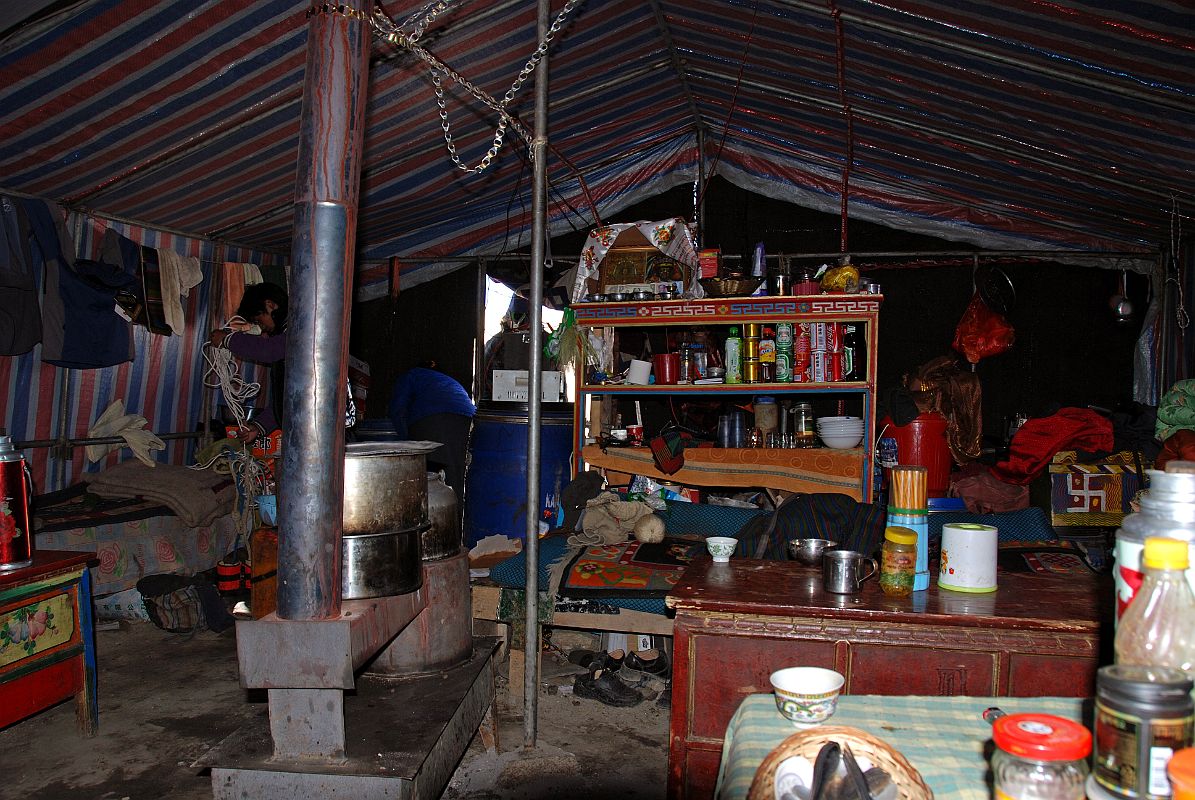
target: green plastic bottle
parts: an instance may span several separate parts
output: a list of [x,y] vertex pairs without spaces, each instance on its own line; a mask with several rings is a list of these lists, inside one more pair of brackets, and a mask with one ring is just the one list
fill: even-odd
[[737,326],[731,326],[725,342],[725,384],[742,384],[742,340],[739,336],[739,330]]

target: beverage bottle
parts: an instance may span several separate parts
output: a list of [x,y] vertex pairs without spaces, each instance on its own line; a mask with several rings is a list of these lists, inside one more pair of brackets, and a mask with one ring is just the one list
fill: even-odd
[[742,346],[742,340],[739,335],[737,326],[731,326],[725,344],[725,384],[738,384],[742,382],[742,374],[741,370],[742,360],[741,356]]
[[[1140,501],[1141,510],[1124,518],[1116,535],[1115,550],[1116,624],[1142,584],[1143,577],[1141,566],[1142,552],[1146,539],[1153,536],[1184,540],[1189,543],[1189,558],[1195,557],[1195,473],[1187,472],[1190,462],[1172,461],[1166,466],[1166,471],[1146,470],[1149,480],[1149,490],[1142,495]],[[1195,592],[1195,571],[1188,569],[1187,576],[1188,583]]]
[[1185,577],[1185,572],[1189,565],[1188,542],[1162,537],[1149,537],[1145,543],[1142,560],[1144,579],[1140,589],[1122,616],[1115,637],[1115,657],[1118,664],[1170,667],[1184,671],[1189,676],[1195,676],[1195,597]]

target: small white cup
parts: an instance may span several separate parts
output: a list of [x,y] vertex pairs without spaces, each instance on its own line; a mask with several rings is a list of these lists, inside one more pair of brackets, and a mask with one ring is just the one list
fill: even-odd
[[707,549],[715,563],[728,563],[737,546],[738,540],[732,537],[710,537],[706,539]]
[[648,385],[650,377],[652,365],[650,361],[636,360],[632,360],[627,375],[626,382],[630,384],[643,385]]

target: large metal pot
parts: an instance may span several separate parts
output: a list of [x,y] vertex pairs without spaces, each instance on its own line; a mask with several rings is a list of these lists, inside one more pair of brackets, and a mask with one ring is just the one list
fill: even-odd
[[429,528],[426,453],[438,446],[430,442],[353,442],[346,446],[343,521],[341,595],[346,600],[398,595],[416,591],[422,584],[421,538]]
[[461,549],[462,541],[457,501],[455,492],[445,484],[441,473],[428,473],[427,478],[428,506],[430,527],[422,534],[422,560],[427,561],[436,560],[456,555]]
[[343,530],[346,535],[369,534],[398,531],[420,526],[428,520],[426,454],[429,449],[423,442],[357,442],[346,445],[344,481]]
[[342,540],[342,599],[349,600],[400,595],[416,591],[421,587],[423,576],[420,552],[420,537],[431,524],[425,523],[410,529],[372,534],[344,536]]

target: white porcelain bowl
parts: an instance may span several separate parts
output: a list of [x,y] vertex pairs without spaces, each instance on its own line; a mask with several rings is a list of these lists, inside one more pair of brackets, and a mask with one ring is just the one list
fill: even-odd
[[811,727],[825,721],[835,712],[838,698],[845,681],[844,676],[833,670],[817,667],[790,667],[771,673],[770,678],[778,711],[798,728]]
[[865,429],[862,424],[854,425],[847,424],[845,425],[818,425],[818,431],[835,432],[861,432]]
[[817,419],[820,423],[843,422],[862,422],[862,418],[855,416],[824,416]]
[[862,432],[858,434],[845,434],[841,435],[821,434],[820,437],[825,446],[832,449],[851,449],[859,446],[863,439]]
[[710,537],[706,539],[706,546],[715,563],[727,563],[730,559],[737,547],[738,539],[731,537]]

